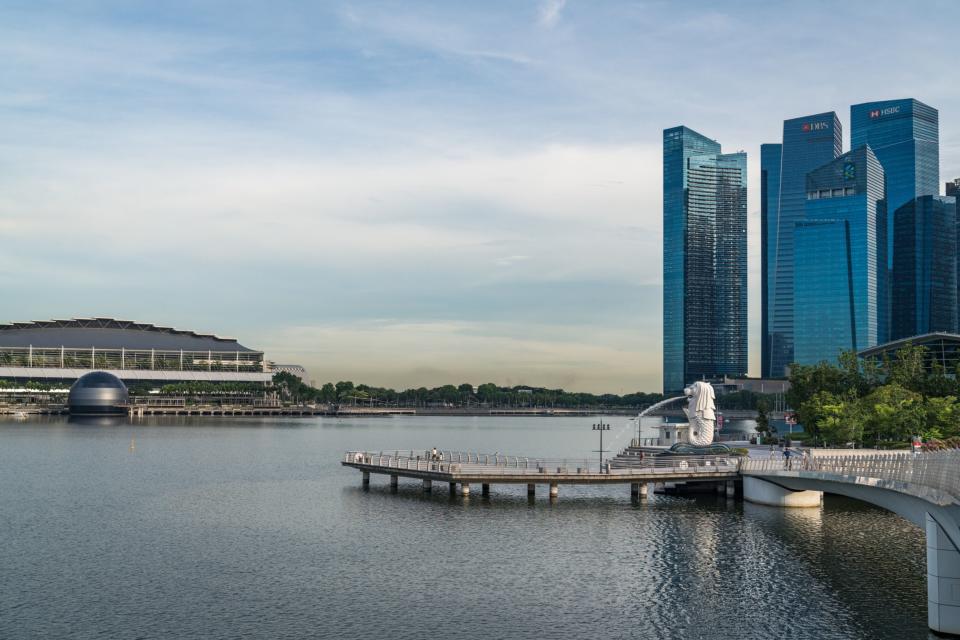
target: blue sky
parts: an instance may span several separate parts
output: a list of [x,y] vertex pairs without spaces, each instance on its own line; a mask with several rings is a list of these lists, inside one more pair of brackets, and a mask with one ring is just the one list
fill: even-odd
[[682,123],[750,155],[751,363],[759,356],[759,144],[779,140],[783,119],[836,109],[848,140],[850,103],[913,96],[941,110],[941,181],[960,176],[960,96],[955,73],[960,2],[768,3],[520,1],[500,2],[41,2],[0,3],[0,288],[4,321],[80,316],[113,316],[235,336],[276,360],[302,362],[317,381],[348,379],[398,387],[488,381],[619,392],[659,389],[661,364],[661,130]]

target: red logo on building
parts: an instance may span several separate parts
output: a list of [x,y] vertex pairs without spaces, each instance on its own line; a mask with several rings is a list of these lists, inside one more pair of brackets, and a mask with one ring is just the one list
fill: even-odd
[[869,116],[871,118],[877,118],[881,116],[880,110],[874,110],[870,111]]
[[803,123],[802,128],[803,131],[806,132],[810,131],[810,129],[811,127],[809,123]]

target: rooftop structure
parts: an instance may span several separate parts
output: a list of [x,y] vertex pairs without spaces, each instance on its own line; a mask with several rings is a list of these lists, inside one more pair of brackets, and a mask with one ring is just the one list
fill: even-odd
[[885,357],[895,357],[898,351],[908,346],[917,346],[924,347],[927,351],[927,363],[937,362],[949,372],[955,372],[960,361],[960,334],[944,332],[935,332],[926,334],[908,337],[892,341],[859,351],[858,355],[862,358],[869,359],[881,359]]
[[15,379],[49,379],[74,380],[92,369],[106,370],[125,381],[171,381],[268,382],[271,378],[263,353],[239,344],[236,339],[137,322],[110,318],[77,318],[77,319],[19,322],[0,325],[0,378]]

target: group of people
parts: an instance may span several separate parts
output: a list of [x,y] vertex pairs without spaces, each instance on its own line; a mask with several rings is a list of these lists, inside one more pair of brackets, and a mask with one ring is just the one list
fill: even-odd
[[437,448],[435,447],[431,450],[430,457],[430,461],[437,462],[443,462],[443,456],[442,451],[438,452]]

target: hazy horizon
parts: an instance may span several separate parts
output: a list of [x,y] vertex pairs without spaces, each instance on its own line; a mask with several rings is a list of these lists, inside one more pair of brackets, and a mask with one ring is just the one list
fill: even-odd
[[849,106],[866,101],[913,97],[940,111],[941,183],[960,176],[960,98],[953,69],[960,4],[871,2],[727,5],[549,0],[459,5],[445,2],[213,3],[12,2],[0,7],[0,230],[7,244],[0,261],[5,322],[68,317],[118,317],[235,337],[277,362],[303,364],[317,383],[342,380],[396,388],[489,382],[615,393],[661,390],[661,130],[682,124],[719,141],[725,152],[746,150],[749,164],[750,374],[759,375],[759,147],[780,140],[783,119],[835,110],[844,126],[844,150],[849,148]]

